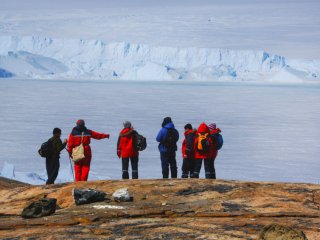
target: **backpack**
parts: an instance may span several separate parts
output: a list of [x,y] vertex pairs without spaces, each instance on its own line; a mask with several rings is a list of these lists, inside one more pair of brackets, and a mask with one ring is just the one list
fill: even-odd
[[39,155],[44,158],[50,157],[50,156],[52,153],[52,142],[50,140],[49,138],[49,140],[41,144],[41,146],[39,150],[38,151]]
[[211,143],[210,145],[209,135],[208,133],[202,134],[203,133],[198,133],[197,151],[198,150],[200,152],[205,153],[209,152],[210,148]]
[[145,137],[137,133],[136,133],[134,137],[134,140],[133,145],[134,149],[138,151],[142,151],[146,149],[147,145],[147,142]]
[[163,144],[167,149],[171,150],[175,150],[176,148],[176,144],[177,140],[176,135],[176,130],[172,128],[171,128],[167,130],[167,133],[164,140]]
[[56,205],[57,199],[51,198],[43,198],[39,200],[30,204],[30,205],[23,209],[21,216],[24,218],[37,218],[45,216],[48,216],[56,212]]
[[223,139],[221,134],[218,134],[217,138],[216,149],[219,150],[222,148],[223,144]]

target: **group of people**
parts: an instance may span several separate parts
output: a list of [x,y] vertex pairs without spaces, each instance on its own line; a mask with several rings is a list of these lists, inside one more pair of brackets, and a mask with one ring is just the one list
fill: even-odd
[[[53,136],[43,145],[50,146],[47,154],[41,154],[41,148],[39,151],[40,155],[46,158],[46,168],[48,176],[47,184],[53,184],[58,175],[60,164],[59,160],[61,151],[66,148],[69,154],[70,159],[74,159],[74,171],[75,181],[87,181],[89,173],[92,156],[90,145],[91,138],[99,140],[109,138],[110,134],[100,133],[96,132],[87,128],[83,119],[76,121],[76,125],[70,134],[68,139],[61,140],[61,129],[57,128],[53,129]],[[189,123],[184,126],[184,139],[182,145],[182,155],[183,159],[182,172],[182,178],[198,178],[204,161],[205,177],[209,179],[215,179],[216,177],[214,164],[218,151],[222,146],[223,142],[220,129],[213,123],[208,125],[205,123],[201,123],[198,129],[193,129],[192,125]],[[163,178],[169,178],[169,173],[171,173],[171,178],[177,178],[178,170],[177,172],[176,152],[178,148],[177,143],[179,139],[179,133],[175,127],[170,116],[163,119],[162,127],[156,137],[160,154]],[[137,135],[141,137],[128,120],[123,123],[124,127],[119,134],[117,145],[117,156],[122,159],[122,179],[129,179],[129,163],[131,163],[132,175],[132,179],[138,179],[138,173],[139,151],[143,149],[139,148]],[[78,161],[79,151],[81,156]]]
[[[182,144],[182,155],[183,159],[182,172],[182,178],[199,178],[202,162],[204,162],[205,176],[208,179],[215,179],[216,177],[214,162],[217,156],[218,150],[220,150],[223,144],[223,139],[221,135],[221,130],[217,128],[215,123],[210,124],[209,126],[203,122],[197,129],[193,129],[192,125],[189,123],[184,126],[184,135],[185,137]],[[163,121],[161,130],[160,130],[156,139],[159,144],[159,149],[161,158],[163,178],[169,178],[169,168],[170,170],[172,178],[177,178],[177,166],[176,159],[177,143],[179,139],[179,134],[174,125],[170,117],[166,117]]]

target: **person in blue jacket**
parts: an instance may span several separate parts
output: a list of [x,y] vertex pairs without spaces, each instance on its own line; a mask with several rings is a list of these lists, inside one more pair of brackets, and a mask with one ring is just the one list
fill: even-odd
[[169,177],[169,167],[170,165],[171,174],[171,178],[177,178],[177,166],[176,159],[177,143],[179,139],[179,134],[174,125],[170,117],[167,117],[163,119],[162,127],[159,132],[156,139],[159,144],[158,148],[159,148],[161,160],[162,170],[163,177],[164,179]]

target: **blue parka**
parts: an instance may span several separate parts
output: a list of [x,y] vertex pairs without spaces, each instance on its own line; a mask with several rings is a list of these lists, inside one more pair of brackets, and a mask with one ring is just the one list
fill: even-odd
[[[156,138],[157,142],[159,142],[159,146],[158,147],[160,152],[163,153],[168,152],[168,149],[164,146],[163,141],[164,143],[168,130],[169,129],[173,129],[175,130],[176,138],[176,142],[178,142],[179,138],[179,134],[177,130],[175,128],[174,124],[171,122],[170,122],[165,125],[165,126],[161,128]],[[177,146],[176,146],[174,151],[177,151]]]

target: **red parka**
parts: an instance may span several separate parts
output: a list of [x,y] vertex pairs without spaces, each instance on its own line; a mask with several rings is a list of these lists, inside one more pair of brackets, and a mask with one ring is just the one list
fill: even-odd
[[[196,136],[194,142],[195,158],[198,159],[207,159],[212,157],[212,153],[213,143],[210,135],[210,131],[207,125],[203,122],[204,123],[201,123],[196,134]],[[197,146],[198,144],[198,137],[200,133],[206,133],[208,134],[208,138],[207,138],[209,142],[209,151],[205,152],[203,152],[199,151]]]
[[134,142],[134,137],[136,133],[132,128],[124,128],[120,133],[119,135],[117,147],[117,153],[118,157],[127,158],[138,157],[139,155],[139,153],[136,149],[135,151],[133,140]]
[[[90,167],[92,155],[90,146],[91,138],[97,139],[99,140],[100,139],[109,138],[109,134],[99,133],[88,129],[84,127],[76,126],[72,131],[69,137],[68,143],[68,147],[67,149],[71,156],[72,152],[72,149],[80,145],[82,141],[84,148],[84,152],[85,158],[82,160],[74,164],[75,174],[75,180],[78,181],[87,181],[90,169]],[[82,138],[82,134],[83,132],[83,136]]]
[[68,144],[68,149],[67,149],[69,153],[72,153],[72,149],[80,145],[81,144],[82,132],[83,132],[84,133],[82,142],[84,147],[84,152],[86,157],[91,157],[92,155],[90,146],[91,140],[91,138],[96,139],[101,139],[108,138],[109,136],[109,134],[99,133],[85,128],[83,131],[80,128],[76,127],[75,127],[71,133],[69,137]]

